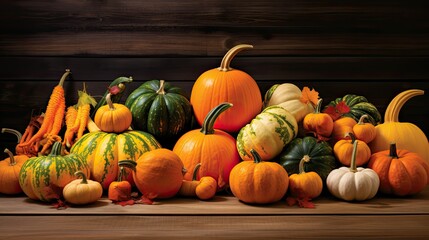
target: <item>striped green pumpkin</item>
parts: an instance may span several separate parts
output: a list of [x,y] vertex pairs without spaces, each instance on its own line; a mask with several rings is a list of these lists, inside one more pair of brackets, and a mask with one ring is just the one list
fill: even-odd
[[162,80],[152,80],[144,83],[130,94],[125,103],[132,113],[133,118],[132,123],[132,129],[149,132],[157,139],[161,141],[176,137],[189,128],[193,115],[193,111],[189,100],[185,97],[180,88],[171,85]]
[[381,115],[377,108],[371,103],[363,96],[360,96],[352,94],[348,94],[341,98],[337,98],[326,105],[323,111],[324,113],[330,107],[336,107],[340,102],[344,102],[350,109],[350,112],[342,113],[340,117],[350,117],[354,119],[357,123],[361,116],[366,114],[368,116],[367,120],[374,125],[380,124],[381,120]]
[[[104,189],[108,189],[111,182],[116,181],[118,174],[118,161],[123,160],[132,160],[136,161],[143,153],[162,147],[151,134],[141,131],[133,130],[131,131],[127,131],[120,134],[101,132],[96,132],[88,133],[81,137],[73,146],[70,151],[72,153],[76,153],[85,158],[91,170],[91,179],[100,182]],[[131,174],[128,174],[127,180],[133,183]]]
[[24,163],[20,171],[19,178],[19,183],[23,191],[29,198],[46,202],[54,201],[62,198],[62,190],[66,185],[77,178],[74,174],[77,171],[81,171],[89,177],[90,171],[89,167],[83,157],[77,154],[61,155],[61,150],[62,146],[61,142],[54,142],[50,155],[30,158]]
[[237,149],[241,158],[244,160],[252,160],[253,157],[250,151],[253,149],[259,153],[262,161],[267,161],[272,159],[280,153],[285,146],[297,136],[298,130],[297,122],[294,116],[284,108],[277,105],[274,105],[266,108],[259,114],[248,124],[241,129],[237,137]]

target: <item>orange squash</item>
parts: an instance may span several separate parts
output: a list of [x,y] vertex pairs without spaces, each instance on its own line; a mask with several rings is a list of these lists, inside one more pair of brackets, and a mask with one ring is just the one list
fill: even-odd
[[419,127],[412,123],[406,122],[399,122],[399,114],[401,109],[406,102],[413,97],[424,94],[424,90],[414,89],[410,89],[399,94],[390,102],[386,110],[383,123],[376,126],[376,137],[369,145],[373,153],[376,152],[387,150],[390,143],[395,142],[399,149],[406,149],[409,151],[417,153],[425,160],[429,163],[429,148],[428,139],[423,131]]
[[252,48],[252,45],[241,44],[234,47],[228,51],[222,60],[220,67],[209,70],[201,74],[196,81],[193,86],[191,93],[190,101],[193,107],[195,116],[198,123],[202,125],[205,117],[211,109],[223,102],[229,102],[234,105],[234,109],[229,110],[217,119],[214,128],[228,132],[238,132],[242,127],[253,119],[262,109],[262,98],[260,90],[255,80],[248,74],[242,71],[230,67],[230,63],[235,55],[242,50]]
[[98,109],[95,115],[94,121],[96,124],[102,131],[112,133],[120,133],[126,130],[130,127],[132,120],[132,114],[128,107],[122,104],[116,103],[112,103],[111,98],[110,92],[106,97],[106,101],[108,104],[103,106]]
[[[202,163],[198,173],[202,176],[210,176],[217,180],[218,190],[224,189],[228,185],[230,172],[235,165],[239,163],[240,159],[236,145],[236,140],[230,135],[222,130],[214,129],[214,123],[220,114],[231,107],[232,103],[221,103],[210,111],[207,115],[204,121],[201,129],[192,130],[181,136],[174,146],[173,150],[181,159],[186,169],[193,169],[198,163]],[[184,180],[192,180],[192,172],[188,171],[184,176]]]
[[429,163],[423,159],[419,154],[403,149],[397,149],[396,143],[392,143],[389,150],[386,150],[375,153],[371,156],[368,167],[374,170],[378,175],[380,179],[380,191],[383,193],[400,196],[412,195],[421,192],[429,182]]
[[305,132],[310,132],[314,134],[318,139],[322,140],[326,140],[331,136],[334,126],[334,122],[330,115],[326,113],[321,113],[320,111],[322,103],[322,99],[319,99],[314,112],[306,115],[305,116],[303,120],[303,128],[307,131]]
[[346,166],[350,166],[351,162],[351,158],[353,151],[353,146],[354,142],[358,142],[357,151],[356,162],[356,166],[362,166],[368,162],[371,156],[371,151],[367,144],[363,141],[357,139],[354,134],[350,132],[345,135],[352,139],[344,139],[337,142],[334,146],[333,151],[335,156],[339,162]]
[[202,200],[206,200],[210,199],[214,197],[217,191],[217,182],[213,177],[209,176],[204,176],[199,179],[201,180],[197,180],[198,171],[201,165],[199,162],[195,167],[193,173],[192,181],[184,180],[178,194],[182,196],[191,197],[196,196],[200,199]]
[[312,199],[318,197],[321,193],[323,189],[323,182],[321,178],[317,173],[313,171],[309,172],[305,172],[304,168],[304,164],[310,161],[310,157],[306,155],[306,156],[302,158],[299,164],[299,173],[290,175],[289,178],[289,191],[291,196],[301,198],[308,198]]
[[366,122],[365,121],[368,117],[369,116],[365,114],[361,116],[357,124],[353,126],[353,132],[357,139],[361,140],[367,144],[374,140],[376,136],[376,131],[375,127],[372,123]]
[[25,155],[18,155],[14,156],[10,150],[6,149],[3,151],[8,154],[10,158],[7,158],[0,162],[0,193],[7,194],[17,194],[23,192],[20,186],[19,181],[19,175],[21,168],[25,161],[26,161],[30,158]]
[[123,176],[124,178],[126,173],[124,167],[120,167],[119,170],[118,178],[117,180],[110,183],[108,190],[108,199],[114,202],[122,201],[126,201],[130,199],[131,199],[132,187],[131,183],[124,179],[123,180]]

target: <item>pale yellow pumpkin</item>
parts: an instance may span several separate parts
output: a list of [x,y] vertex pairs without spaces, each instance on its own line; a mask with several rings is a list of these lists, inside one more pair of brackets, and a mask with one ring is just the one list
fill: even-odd
[[376,131],[376,138],[368,145],[373,153],[389,149],[388,148],[391,142],[395,142],[398,148],[407,150],[419,154],[424,160],[429,161],[429,147],[428,140],[424,132],[419,127],[412,123],[406,122],[399,122],[398,118],[400,110],[407,101],[412,97],[425,94],[423,90],[415,89],[411,89],[400,93],[391,101],[386,110],[383,124],[379,124],[375,127]]

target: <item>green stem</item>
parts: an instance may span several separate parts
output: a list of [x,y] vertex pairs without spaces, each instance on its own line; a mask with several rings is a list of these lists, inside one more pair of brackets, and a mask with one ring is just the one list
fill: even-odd
[[391,143],[390,146],[389,156],[393,158],[398,159],[399,157],[397,153],[397,150],[396,143]]
[[56,141],[52,146],[51,152],[50,152],[49,156],[60,156],[61,154],[62,147],[62,143],[58,141]]
[[194,168],[192,178],[193,181],[197,180],[197,174],[199,169],[201,165],[201,163],[198,163]]
[[117,181],[120,182],[121,182],[123,178],[125,175],[125,170],[123,166],[120,166],[119,171],[118,177]]
[[353,149],[351,159],[350,171],[353,172],[357,172],[356,162],[356,158],[357,152],[358,141],[354,141],[353,144]]
[[253,157],[254,161],[254,163],[260,163],[262,161],[260,155],[253,149],[250,150],[250,151]]
[[134,171],[136,171],[137,162],[132,160],[120,160],[122,161],[118,161],[120,162],[118,163],[121,168],[122,166],[125,167],[132,169]]
[[64,82],[68,76],[70,73],[71,75],[70,69],[66,69],[64,74],[62,76],[58,85],[59,86],[63,86]]
[[250,49],[254,47],[252,45],[244,44],[240,44],[230,49],[224,56],[218,69],[225,72],[232,70],[232,68],[230,68],[230,64],[232,60],[237,54],[239,52],[245,49]]
[[301,160],[300,159],[299,166],[299,174],[304,173],[305,173],[304,167],[304,163],[309,162],[311,160],[310,156],[306,155],[305,154]]
[[88,184],[87,178],[85,174],[81,171],[78,171],[74,173],[75,176],[83,178],[82,179],[82,180],[80,184]]
[[20,143],[22,136],[22,134],[18,131],[14,129],[6,128],[2,128],[1,132],[3,133],[7,132],[5,133],[10,133],[14,134],[17,138],[18,142],[17,140],[17,143]]
[[213,134],[214,132],[214,124],[219,115],[226,110],[233,106],[233,104],[232,103],[224,102],[215,107],[209,112],[205,118],[201,128],[200,132],[207,135],[208,134]]
[[161,94],[164,95],[166,93],[164,89],[165,87],[165,82],[164,80],[160,80],[159,82],[160,86],[158,90],[156,92],[157,94]]
[[318,114],[318,113],[322,112],[319,110],[321,110],[322,102],[323,100],[324,99],[320,98],[317,103],[314,113]]
[[6,149],[3,151],[9,155],[9,159],[10,161],[9,165],[12,166],[16,165],[16,161],[15,160],[12,152],[6,148]]

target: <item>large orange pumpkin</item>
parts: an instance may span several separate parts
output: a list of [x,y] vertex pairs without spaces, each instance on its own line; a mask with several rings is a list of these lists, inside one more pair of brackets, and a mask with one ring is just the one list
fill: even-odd
[[262,99],[260,90],[254,79],[248,74],[242,71],[230,67],[230,63],[234,56],[240,51],[244,49],[248,49],[254,47],[251,45],[242,44],[236,46],[228,51],[224,57],[219,68],[215,68],[207,71],[200,75],[193,86],[191,93],[190,101],[193,107],[195,116],[198,123],[202,125],[205,117],[211,109],[223,102],[229,102],[234,105],[234,109],[229,110],[217,119],[214,128],[229,132],[238,132],[242,127],[253,119],[262,109]]
[[[173,150],[181,159],[186,169],[193,169],[198,163],[202,163],[199,172],[199,176],[210,176],[217,180],[218,184],[218,190],[222,189],[228,185],[230,172],[235,165],[239,163],[240,159],[236,146],[236,140],[230,135],[222,130],[214,129],[214,124],[218,116],[227,109],[231,107],[232,103],[222,103],[210,111],[204,121],[202,128],[190,131],[181,136],[174,146]],[[190,181],[192,180],[192,171],[189,171],[185,174],[184,179]]]

